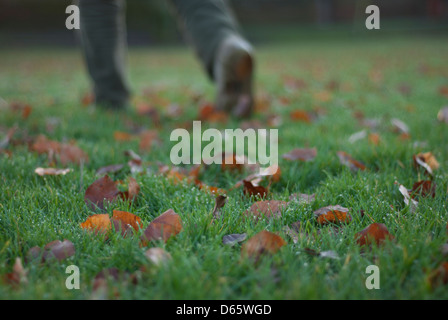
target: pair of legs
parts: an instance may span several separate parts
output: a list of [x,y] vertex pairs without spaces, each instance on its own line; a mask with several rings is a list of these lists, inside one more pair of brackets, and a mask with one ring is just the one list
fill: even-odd
[[[252,85],[253,63],[253,55],[251,46],[238,32],[236,23],[225,4],[223,0],[170,0],[177,17],[189,42],[193,47],[203,67],[211,79],[215,82],[217,90],[215,105],[217,109],[233,113],[236,116],[249,116],[252,110],[253,102]],[[112,108],[123,108],[128,102],[130,94],[125,65],[127,45],[126,41],[125,0],[78,0],[81,18],[81,43],[89,74],[93,81],[96,104]]]

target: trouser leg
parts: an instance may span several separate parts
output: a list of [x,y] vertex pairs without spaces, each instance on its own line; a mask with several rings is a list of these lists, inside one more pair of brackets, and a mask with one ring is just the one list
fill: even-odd
[[81,45],[89,74],[93,81],[94,87],[94,91],[97,105],[120,108],[126,105],[129,98],[129,90],[127,81],[125,64],[127,47],[126,40],[125,9],[125,0],[78,0],[80,11],[81,26],[80,30],[81,38]]
[[213,64],[217,49],[225,37],[232,35],[239,35],[237,24],[230,11],[223,0],[171,0],[178,19],[187,39],[191,44],[195,50],[203,66],[213,80]]

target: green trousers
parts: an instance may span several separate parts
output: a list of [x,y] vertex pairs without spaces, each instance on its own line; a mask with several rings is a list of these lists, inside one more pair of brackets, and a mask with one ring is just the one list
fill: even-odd
[[[125,0],[78,0],[78,5],[80,9],[81,29],[81,44],[88,71],[94,85],[94,92],[96,99],[96,104],[111,107],[121,108],[127,104],[130,95],[130,91],[126,73],[126,54],[127,48],[125,10]],[[239,33],[236,23],[229,10],[223,0],[170,0],[172,6],[188,41],[193,47],[201,63],[209,76],[213,79],[213,62],[217,48],[223,39],[229,35]]]

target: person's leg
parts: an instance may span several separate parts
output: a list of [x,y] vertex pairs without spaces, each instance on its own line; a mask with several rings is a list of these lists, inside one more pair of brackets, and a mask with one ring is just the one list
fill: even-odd
[[252,110],[253,102],[252,84],[253,62],[253,52],[251,46],[240,34],[235,21],[223,0],[171,0],[187,38],[194,48],[202,64],[217,86],[216,109],[232,112],[235,116],[249,116]]
[[126,106],[129,98],[129,91],[125,73],[126,46],[125,5],[125,0],[79,0],[80,15],[81,25],[80,31],[82,48],[89,73],[93,81],[94,87],[95,101],[97,105],[112,108],[122,108]]

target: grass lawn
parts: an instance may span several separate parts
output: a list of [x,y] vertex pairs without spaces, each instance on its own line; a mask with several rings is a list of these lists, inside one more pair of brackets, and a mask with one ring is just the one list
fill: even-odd
[[[0,51],[0,95],[1,99],[0,140],[14,124],[18,127],[9,144],[0,155],[0,299],[88,299],[94,297],[129,299],[448,299],[447,285],[430,283],[431,275],[447,258],[440,249],[447,241],[448,125],[437,121],[438,111],[448,103],[447,93],[440,89],[448,85],[448,43],[445,38],[391,38],[365,41],[353,40],[268,45],[257,47],[257,112],[254,117],[264,128],[271,115],[278,115],[279,142],[279,155],[297,148],[317,148],[317,157],[308,162],[279,159],[281,178],[270,185],[268,199],[288,201],[292,193],[317,194],[313,203],[290,202],[278,219],[245,220],[243,213],[257,200],[243,196],[242,188],[231,187],[249,173],[223,170],[217,164],[201,171],[200,179],[209,185],[230,191],[220,219],[210,223],[216,197],[186,181],[178,183],[158,173],[157,162],[170,165],[170,132],[197,119],[199,107],[205,101],[213,101],[213,88],[187,48],[132,49],[129,54],[129,73],[134,93],[133,108],[129,112],[116,114],[81,104],[81,98],[90,88],[79,52],[71,49],[8,49]],[[145,227],[156,217],[171,208],[182,218],[183,230],[166,242],[152,241],[148,247],[162,247],[173,259],[159,267],[146,258],[138,236],[124,238],[114,232],[107,238],[82,229],[79,225],[94,213],[84,202],[84,192],[98,177],[95,171],[104,166],[128,162],[125,150],[134,150],[151,166],[146,174],[132,173],[128,167],[108,175],[115,180],[124,180],[133,175],[141,189],[136,201],[115,201],[106,207],[109,214],[114,208],[139,215]],[[84,165],[67,164],[73,171],[63,176],[39,176],[33,171],[38,167],[49,167],[48,156],[31,151],[29,146],[40,133],[60,142],[74,141],[90,158]],[[11,272],[16,256],[25,259],[29,248],[64,239],[72,241],[77,252],[66,260],[41,263],[36,260],[24,262],[28,282],[12,285],[4,278]],[[223,235],[246,232],[248,239],[263,230],[275,232],[287,242],[276,254],[264,255],[257,260],[241,257],[241,243],[232,246],[222,245]],[[435,197],[418,197],[418,206],[414,213],[404,202],[397,183],[410,189],[416,181],[430,179],[423,169],[413,168],[413,155],[431,151],[440,165],[432,178],[436,186]],[[384,224],[395,239],[364,249],[355,241],[355,234],[375,222]],[[344,224],[318,225],[313,211],[328,205],[339,205],[350,209],[352,220]],[[93,279],[102,269],[115,268],[136,276],[137,281],[110,281],[105,294],[93,290]],[[142,129],[158,129],[160,141],[148,151],[140,150],[138,138],[117,142],[114,132],[136,133]],[[66,267],[74,264],[80,268],[81,288],[73,291],[66,288]],[[337,151],[344,151],[366,165],[366,170],[353,171],[339,162]],[[367,290],[365,284],[369,264],[380,268],[380,289]],[[145,104],[154,107],[160,115],[160,125],[156,126],[150,116],[139,115],[134,108]],[[205,122],[202,127],[238,128],[242,121]],[[284,230],[297,221],[301,222],[302,231],[295,242]],[[394,131],[391,119],[399,119],[409,126],[409,135]],[[334,252],[338,258],[334,259],[311,255],[309,250]],[[290,115],[295,110],[302,110],[312,117],[307,122]],[[177,105],[184,113],[180,116],[170,116],[169,105]],[[365,129],[367,136],[351,143],[349,137]],[[31,105],[31,113],[24,117],[21,103]],[[8,105],[12,102],[19,106],[15,110]]]

